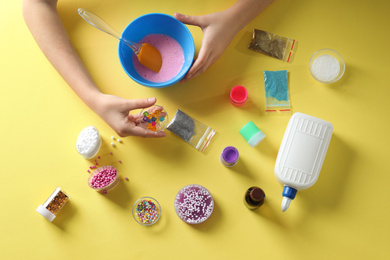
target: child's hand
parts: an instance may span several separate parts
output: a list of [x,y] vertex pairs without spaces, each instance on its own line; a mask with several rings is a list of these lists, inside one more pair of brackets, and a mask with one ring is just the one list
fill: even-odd
[[166,136],[166,133],[162,131],[159,132],[155,132],[142,128],[139,123],[139,114],[135,115],[130,114],[131,110],[137,109],[141,109],[149,107],[156,103],[156,98],[142,99],[136,99],[130,100],[121,98],[116,96],[101,94],[96,100],[94,110],[120,137],[130,136],[153,137],[162,137]]
[[194,63],[188,72],[185,78],[182,82],[186,81],[191,78],[195,77],[202,73],[220,57],[231,42],[237,32],[232,25],[232,21],[229,21],[229,17],[223,11],[202,16],[192,16],[175,13],[174,17],[185,24],[199,26],[202,30],[204,35],[199,53]]

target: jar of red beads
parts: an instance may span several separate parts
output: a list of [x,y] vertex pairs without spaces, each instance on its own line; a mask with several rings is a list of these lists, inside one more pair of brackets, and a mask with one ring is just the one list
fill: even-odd
[[116,168],[112,166],[102,166],[97,169],[93,172],[90,175],[88,179],[88,185],[94,190],[102,193],[106,193],[116,187],[120,180],[120,176]]

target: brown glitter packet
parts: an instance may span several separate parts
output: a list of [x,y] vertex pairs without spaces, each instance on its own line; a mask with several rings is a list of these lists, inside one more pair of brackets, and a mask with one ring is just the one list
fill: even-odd
[[288,62],[292,62],[297,47],[297,43],[295,39],[292,39],[284,37],[268,32],[262,30],[254,29],[253,32],[252,40],[247,48],[266,55],[272,57]]

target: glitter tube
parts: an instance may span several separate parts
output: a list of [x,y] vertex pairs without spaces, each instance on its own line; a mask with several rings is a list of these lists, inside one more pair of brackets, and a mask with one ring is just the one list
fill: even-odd
[[70,198],[68,194],[67,194],[58,187],[54,191],[46,201],[44,204],[37,206],[39,207],[35,210],[51,222],[54,220],[59,212],[69,199]]

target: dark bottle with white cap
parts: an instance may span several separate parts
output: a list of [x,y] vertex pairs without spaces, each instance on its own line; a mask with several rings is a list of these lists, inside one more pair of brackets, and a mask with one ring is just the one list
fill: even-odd
[[245,193],[244,199],[244,203],[249,209],[253,210],[259,208],[264,203],[265,195],[264,191],[260,188],[255,186],[251,186]]

